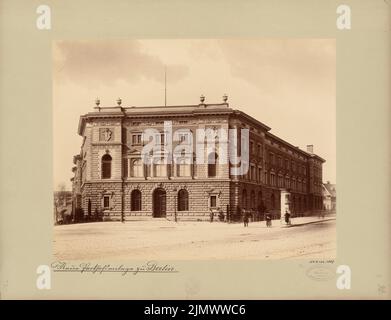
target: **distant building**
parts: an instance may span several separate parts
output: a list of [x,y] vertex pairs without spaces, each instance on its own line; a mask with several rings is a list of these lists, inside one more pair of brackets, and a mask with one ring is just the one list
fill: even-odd
[[69,222],[72,220],[73,208],[73,192],[71,191],[55,191],[54,194],[54,222],[57,223],[64,223],[65,221]]
[[[116,107],[100,107],[99,100],[94,111],[80,117],[78,132],[83,139],[80,153],[74,157],[73,200],[76,208],[82,208],[85,216],[99,212],[107,219],[115,220],[126,219],[137,219],[150,217],[185,220],[208,220],[211,211],[220,212],[226,217],[235,217],[244,209],[256,211],[268,210],[278,214],[280,209],[280,191],[283,189],[291,191],[291,206],[293,214],[323,209],[322,188],[322,164],[326,161],[313,152],[313,145],[308,146],[307,151],[301,150],[271,133],[270,128],[242,111],[230,109],[225,97],[223,104],[205,104],[204,99],[197,105],[146,107],[122,107],[120,99]],[[243,129],[249,129],[249,170],[244,176],[231,175],[232,164],[219,162],[227,154],[219,154],[219,145],[225,143],[230,144],[234,141],[217,141],[215,148],[204,154],[205,159],[214,159],[215,163],[200,164],[196,162],[196,143],[193,143],[193,155],[188,163],[183,159],[179,159],[179,163],[164,164],[159,160],[165,155],[167,145],[172,142],[174,148],[180,143],[185,143],[190,139],[189,132],[195,135],[196,129]],[[140,156],[143,146],[143,130],[151,128],[155,129],[159,132],[158,137],[163,151],[152,164],[145,164]],[[171,121],[174,132],[178,132],[176,141],[168,141],[164,126],[164,121]],[[239,146],[241,141],[238,135],[236,142]]]
[[335,184],[331,184],[329,181],[325,184],[323,184],[323,205],[325,210],[334,211],[336,210],[336,186]]

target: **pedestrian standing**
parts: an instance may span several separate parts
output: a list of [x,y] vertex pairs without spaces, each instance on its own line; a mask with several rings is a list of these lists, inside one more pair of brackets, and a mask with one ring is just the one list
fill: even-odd
[[210,216],[210,221],[212,224],[214,217],[214,213],[212,209],[209,211],[211,211]]
[[290,225],[291,223],[290,218],[290,214],[287,210],[284,217],[285,217],[285,220],[286,224]]
[[266,221],[266,225],[268,228],[272,226],[272,218],[271,213],[267,212],[266,215],[265,219]]
[[244,210],[243,217],[244,227],[248,227],[249,218],[248,214],[244,209],[243,212]]

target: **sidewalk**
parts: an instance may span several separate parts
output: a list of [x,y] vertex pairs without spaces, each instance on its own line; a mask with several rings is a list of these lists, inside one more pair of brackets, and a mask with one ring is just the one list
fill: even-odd
[[325,218],[318,218],[320,217],[316,215],[303,217],[295,217],[291,218],[291,225],[287,225],[286,227],[289,227],[300,226],[308,224],[319,223],[332,220],[336,220],[336,214],[334,213],[332,214],[327,214],[323,217]]

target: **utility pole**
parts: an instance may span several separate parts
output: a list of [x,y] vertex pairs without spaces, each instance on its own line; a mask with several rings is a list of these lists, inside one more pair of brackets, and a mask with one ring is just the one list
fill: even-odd
[[165,65],[164,72],[164,105],[167,106],[167,72],[166,67]]

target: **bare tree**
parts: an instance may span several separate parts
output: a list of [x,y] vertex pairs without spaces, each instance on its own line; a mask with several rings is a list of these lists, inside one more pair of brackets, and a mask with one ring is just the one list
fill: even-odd
[[62,201],[63,205],[66,205],[65,201],[66,201],[67,190],[66,189],[65,183],[59,183],[57,189],[57,196],[60,201]]
[[66,206],[66,198],[67,194],[66,187],[65,183],[59,183],[57,187],[57,191],[55,192],[54,199],[54,208],[55,206],[54,214],[54,218],[56,225],[58,222],[59,216],[61,207]]

